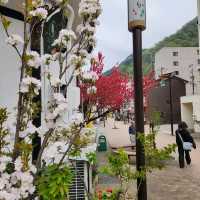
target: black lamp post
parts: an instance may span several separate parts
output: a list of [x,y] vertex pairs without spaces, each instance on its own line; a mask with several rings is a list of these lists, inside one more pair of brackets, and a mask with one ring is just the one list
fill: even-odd
[[[143,84],[142,61],[142,32],[145,28],[146,22],[146,9],[145,0],[128,0],[128,28],[131,33],[132,31],[133,37],[133,57],[134,65],[133,69],[134,73],[134,77],[135,107],[135,120],[137,136],[144,133],[144,116],[143,93]],[[136,167],[138,171],[141,171],[145,166],[145,156],[144,147],[140,140],[136,136]],[[144,179],[138,178],[137,181],[138,196],[138,200],[147,200],[147,194],[146,175],[145,175]]]
[[161,84],[163,84],[163,80],[168,80],[169,82],[169,97],[170,113],[170,118],[171,132],[172,137],[174,134],[174,130],[173,126],[174,122],[173,115],[173,101],[172,86],[172,78],[180,73],[177,71],[175,71],[170,73],[164,74],[163,73],[160,77],[161,81]]

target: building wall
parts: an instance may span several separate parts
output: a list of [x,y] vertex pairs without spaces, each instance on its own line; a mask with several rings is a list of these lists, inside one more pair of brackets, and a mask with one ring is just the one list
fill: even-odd
[[[161,87],[159,84],[158,87],[153,88],[149,94],[148,103],[148,114],[149,116],[151,112],[155,111],[159,111],[161,114],[161,123],[164,124],[170,123],[170,96],[169,83],[167,80],[164,87]],[[184,81],[176,78],[173,78],[172,81],[172,93],[173,111],[173,115],[174,123],[178,123],[181,119],[180,96],[185,96],[185,85]]]
[[23,1],[19,0],[13,0],[15,1],[11,0],[7,2],[9,3],[6,4],[6,8],[7,7],[16,11],[21,12],[23,11],[23,4],[22,6]]
[[[156,53],[155,58],[155,75],[157,80],[161,74],[164,74],[169,73],[175,71],[179,71],[179,77],[188,81],[190,82],[186,85],[186,94],[191,96],[192,92],[192,82],[191,84],[192,79],[191,78],[192,74],[192,70],[193,68],[194,78],[195,90],[195,94],[200,94],[200,68],[199,51],[198,47],[165,47]],[[174,62],[178,62],[176,67]]]
[[[12,47],[7,45],[5,41],[7,37],[6,36],[1,23],[0,24],[0,48],[1,46],[0,53],[0,62],[1,60],[0,67],[0,106],[7,107],[9,112],[13,114],[13,120],[14,116],[13,110],[17,105],[18,96],[17,92],[19,88],[19,79],[21,62],[18,58],[16,52]],[[80,89],[76,85],[76,78],[74,78],[68,89],[67,93],[69,106],[69,109],[67,113],[67,118],[68,120],[75,110],[79,105],[80,103]],[[48,83],[43,81],[42,84],[42,89],[43,111],[42,117],[44,120],[45,114],[46,106],[49,99],[49,93],[50,89]],[[14,33],[23,36],[23,22],[18,20],[9,18],[12,23],[9,29],[9,33]],[[10,2],[8,5],[9,8],[17,10],[20,10],[18,4],[15,2]],[[77,10],[78,8],[74,1],[72,6],[75,6],[75,13],[77,16]],[[67,72],[68,76],[72,71],[70,68]],[[55,66],[52,66],[54,73],[59,73],[55,71]],[[78,23],[77,19],[75,19],[75,23]],[[76,0],[77,4],[79,0]]]
[[186,122],[189,128],[192,129],[194,128],[193,121],[193,117],[192,119],[193,113],[193,104],[191,103],[181,103],[181,117],[182,121]]
[[187,123],[189,128],[194,130],[194,132],[200,132],[200,97],[199,95],[195,95],[193,96],[186,96],[181,98],[181,116],[182,120],[186,122]]
[[[7,107],[9,112],[13,111],[17,104],[17,98],[18,96],[16,91],[18,91],[19,85],[19,69],[21,64],[20,60],[17,56],[16,52],[15,51],[12,47],[7,45],[5,41],[7,37],[6,36],[1,23],[0,24],[0,62],[0,106]],[[8,18],[13,22],[9,28],[9,32],[12,33],[16,33],[22,36],[23,34],[23,22],[18,20]]]

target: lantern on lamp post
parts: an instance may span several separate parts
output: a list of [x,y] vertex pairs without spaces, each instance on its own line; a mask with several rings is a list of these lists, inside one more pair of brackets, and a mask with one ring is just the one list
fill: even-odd
[[[128,29],[133,35],[133,59],[134,67],[133,65],[134,79],[134,85],[135,99],[134,97],[135,103],[135,121],[137,136],[140,134],[144,134],[144,114],[143,91],[143,83],[142,60],[142,32],[146,27],[146,4],[145,0],[128,0]],[[140,171],[145,168],[145,156],[144,147],[142,143],[138,137],[136,137],[136,167],[138,171]],[[146,174],[144,178],[138,178],[137,181],[138,196],[138,200],[147,200],[147,195]]]
[[144,30],[146,27],[146,1],[144,0],[128,0],[128,28],[130,32],[133,32],[133,29],[139,28],[140,30]]

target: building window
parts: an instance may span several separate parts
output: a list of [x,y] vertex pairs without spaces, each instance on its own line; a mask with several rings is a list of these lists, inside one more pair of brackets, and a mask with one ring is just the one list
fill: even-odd
[[44,31],[43,35],[44,41],[44,52],[50,54],[51,54],[53,49],[56,49],[52,47],[52,42],[53,44],[54,40],[58,38],[60,30],[66,28],[67,26],[68,19],[67,18],[62,11],[60,11],[51,17],[49,21],[44,24]]
[[178,52],[173,52],[173,54],[172,52],[173,56],[178,56]]
[[199,55],[199,49],[197,49],[197,55]]
[[200,59],[197,59],[197,64],[200,65]]
[[174,61],[173,64],[173,66],[178,66],[179,64],[179,62],[178,61]]

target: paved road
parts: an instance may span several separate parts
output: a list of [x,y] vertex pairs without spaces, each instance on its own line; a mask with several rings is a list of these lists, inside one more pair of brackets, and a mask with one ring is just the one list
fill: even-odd
[[[154,171],[152,174],[148,175],[148,200],[200,200],[200,141],[196,141],[197,145],[197,150],[192,151],[191,155],[192,157],[192,165],[182,169],[179,168],[177,159],[178,157],[177,153],[174,154],[175,160],[170,162],[166,169],[159,171]],[[129,145],[130,141],[128,133],[128,125],[124,125],[123,122],[116,122],[116,127],[119,129],[113,129],[114,123],[112,119],[108,119],[106,127],[101,130],[106,136],[110,145],[114,146],[118,146]],[[157,137],[156,143],[158,147],[162,147],[168,144],[175,143],[175,137],[170,135],[170,125],[165,125],[160,127],[160,131]],[[147,132],[149,127],[145,127]],[[130,193],[136,189],[133,188]],[[113,185],[110,182],[109,185]],[[135,185],[132,186],[135,187]]]

